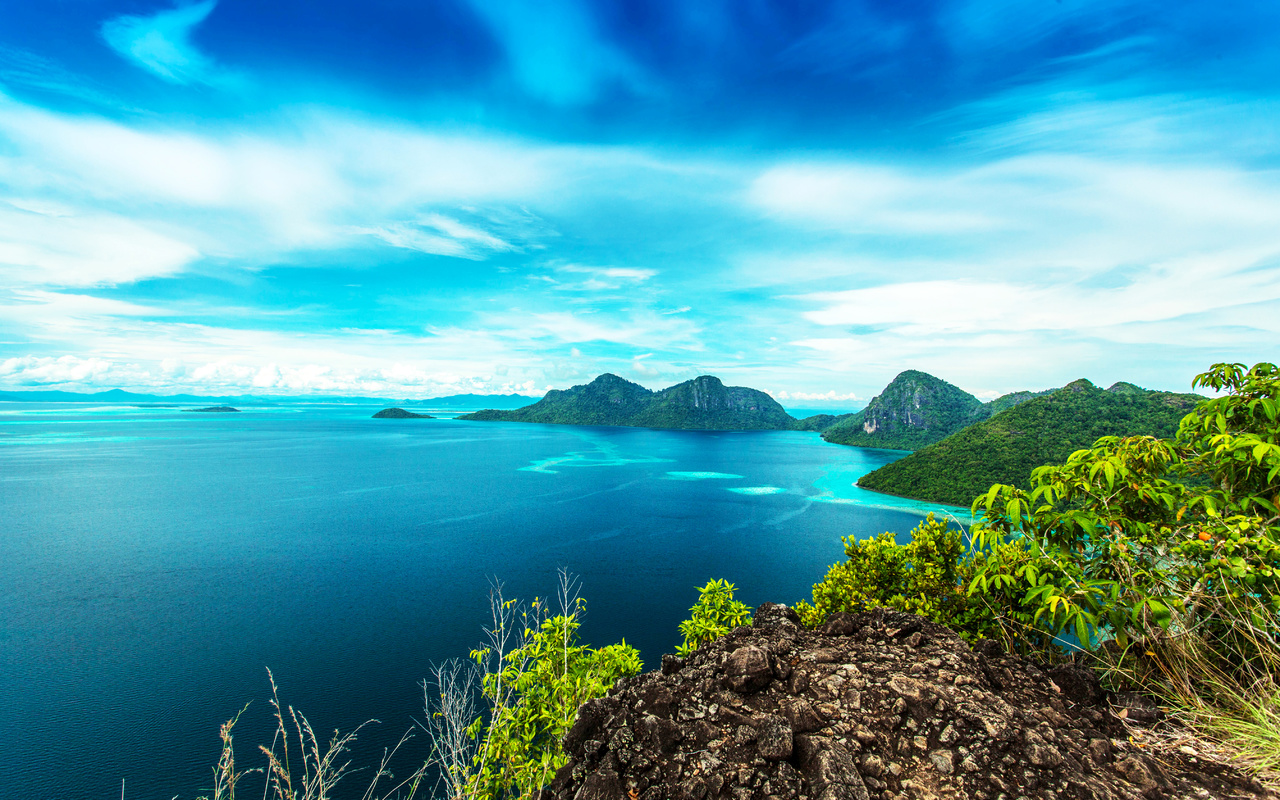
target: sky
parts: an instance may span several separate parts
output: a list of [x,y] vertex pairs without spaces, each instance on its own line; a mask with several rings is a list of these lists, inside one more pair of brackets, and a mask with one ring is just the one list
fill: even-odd
[[793,408],[863,403],[903,369],[925,370],[985,398],[1085,379],[1183,391],[1212,362],[1280,361],[1280,3],[1264,2],[1167,3],[1142,0],[614,0],[285,0],[261,1],[42,0],[0,5],[0,388],[427,397],[466,392],[538,394],[612,372],[655,389],[702,374],[765,390]]

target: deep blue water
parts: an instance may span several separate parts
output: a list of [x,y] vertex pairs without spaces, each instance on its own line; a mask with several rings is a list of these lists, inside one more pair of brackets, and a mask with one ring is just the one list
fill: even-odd
[[[96,800],[119,797],[123,778],[128,800],[190,798],[209,787],[219,724],[252,699],[236,735],[240,766],[259,766],[256,744],[270,742],[268,666],[281,686],[282,700],[306,713],[319,732],[350,728],[371,717],[383,721],[362,735],[356,759],[365,763],[421,716],[421,682],[431,663],[466,654],[480,639],[490,578],[502,579],[509,597],[552,593],[558,566],[580,574],[589,609],[584,634],[596,645],[627,639],[651,668],[680,641],[676,627],[708,578],[728,578],[747,604],[800,599],[842,553],[840,536],[909,531],[919,520],[919,508],[851,486],[858,476],[902,454],[829,445],[810,433],[709,433],[427,420],[371,420],[372,408],[316,405],[203,415],[162,409],[7,403],[0,409],[0,798]],[[418,759],[420,740],[405,753]]]

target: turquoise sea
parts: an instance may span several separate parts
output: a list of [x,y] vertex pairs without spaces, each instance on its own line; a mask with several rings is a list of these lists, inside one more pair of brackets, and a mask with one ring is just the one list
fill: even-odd
[[[268,666],[274,673],[284,702],[304,711],[318,732],[381,720],[363,732],[354,758],[367,764],[421,715],[423,680],[431,663],[465,655],[479,642],[491,579],[503,581],[507,595],[531,598],[554,591],[557,567],[579,574],[588,606],[585,636],[597,645],[627,639],[652,669],[679,642],[676,627],[708,578],[730,579],[748,604],[799,600],[842,553],[841,536],[910,531],[926,510],[962,515],[959,509],[920,505],[854,488],[857,477],[904,454],[824,444],[816,434],[681,432],[434,420],[372,420],[376,407],[315,404],[248,408],[237,414],[192,414],[176,408],[0,403],[0,703],[5,734],[0,752],[0,798],[87,800],[120,797],[122,779],[127,800],[191,798],[207,789],[218,751],[218,725],[251,699],[236,737],[240,767],[259,766],[255,745],[270,742]],[[418,740],[404,751],[410,760],[420,756]]]

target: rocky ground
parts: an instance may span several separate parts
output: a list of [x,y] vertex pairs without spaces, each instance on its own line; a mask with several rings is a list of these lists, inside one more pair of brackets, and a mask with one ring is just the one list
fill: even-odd
[[988,645],[975,650],[950,631],[917,616],[884,610],[861,614],[835,614],[817,631],[802,629],[790,608],[768,604],[757,610],[754,627],[738,629],[682,660],[667,655],[662,670],[619,682],[609,696],[585,704],[563,743],[571,759],[543,794],[543,800],[687,800],[785,798],[827,800],[923,798],[1030,799],[1278,798],[1265,787],[1187,747],[1146,747],[1134,724],[1154,722],[1159,712],[1134,698],[1106,697],[1088,670],[1067,665],[1046,671]]

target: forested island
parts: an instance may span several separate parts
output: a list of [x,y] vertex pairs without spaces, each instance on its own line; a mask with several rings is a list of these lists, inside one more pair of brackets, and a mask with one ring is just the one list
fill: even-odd
[[458,417],[464,420],[525,422],[578,425],[602,425],[693,430],[797,430],[802,423],[789,415],[782,406],[765,392],[745,387],[727,387],[715,376],[704,375],[657,392],[607,372],[589,383],[564,390],[550,390],[540,402],[523,408],[507,411],[489,409]]
[[432,415],[413,412],[397,407],[390,407],[382,410],[371,416],[375,419],[435,419]]

